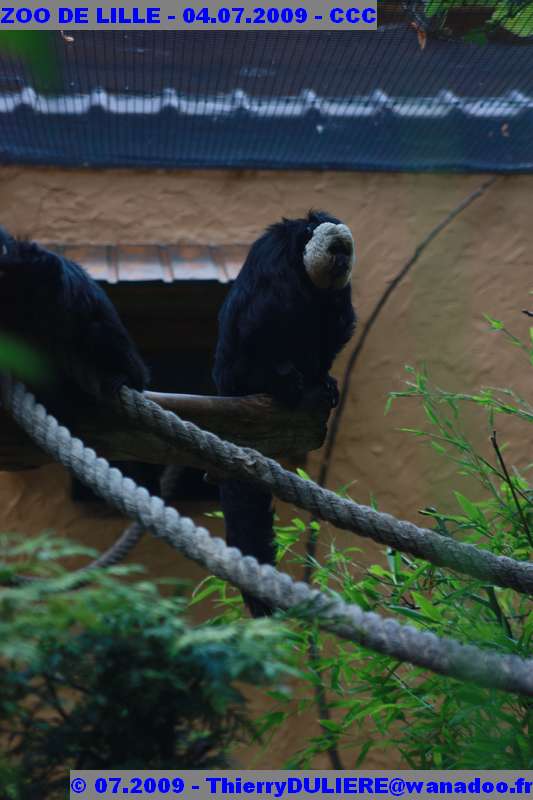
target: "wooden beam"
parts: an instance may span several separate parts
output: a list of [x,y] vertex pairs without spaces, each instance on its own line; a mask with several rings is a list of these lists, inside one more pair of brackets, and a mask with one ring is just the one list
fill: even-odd
[[[287,456],[301,459],[309,451],[321,447],[325,438],[329,407],[324,396],[318,392],[308,396],[299,410],[291,411],[277,404],[269,396],[257,395],[240,398],[226,398],[146,392],[146,396],[164,408],[174,411],[181,417],[239,445],[251,447],[273,457]],[[127,460],[163,464],[183,464],[206,469],[207,465],[170,442],[141,426],[134,426],[114,411],[102,406],[88,405],[76,410],[76,418],[70,428],[84,443],[109,460]],[[31,440],[4,411],[0,410],[0,470],[13,471],[34,468],[51,462],[51,458],[37,447]]]

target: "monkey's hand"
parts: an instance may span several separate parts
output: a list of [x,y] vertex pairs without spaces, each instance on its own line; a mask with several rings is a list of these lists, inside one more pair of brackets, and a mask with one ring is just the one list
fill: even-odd
[[304,392],[304,379],[302,375],[291,362],[285,362],[276,365],[272,376],[270,392],[274,397],[282,403],[290,408],[296,408],[302,400]]
[[324,387],[326,391],[331,407],[331,408],[335,408],[338,406],[340,399],[340,394],[337,380],[330,375],[326,375],[324,382]]
[[148,383],[148,371],[132,343],[122,330],[106,320],[95,320],[84,327],[70,356],[66,371],[73,377],[80,388],[88,394],[100,400],[112,397],[118,393],[123,385],[142,391]]

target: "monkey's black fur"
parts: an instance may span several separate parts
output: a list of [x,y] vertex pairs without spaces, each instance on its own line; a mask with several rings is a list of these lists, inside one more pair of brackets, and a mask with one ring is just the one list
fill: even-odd
[[34,387],[39,398],[57,415],[69,416],[69,411],[81,396],[90,396],[99,400],[113,396],[124,384],[142,391],[148,383],[148,371],[107,295],[80,266],[33,243],[15,239],[0,227],[0,333],[24,341],[45,358],[49,368],[49,377],[45,384]]
[[[306,219],[285,220],[270,227],[254,244],[220,311],[218,340],[213,375],[219,395],[238,396],[264,392],[290,407],[296,407],[306,392],[321,385],[328,391],[333,406],[338,402],[337,383],[329,374],[334,359],[353,334],[356,318],[352,305],[350,283],[341,289],[319,289],[314,285],[306,271],[303,259],[304,250],[316,227],[325,222],[340,223],[337,219],[323,212],[310,212]],[[227,543],[265,563],[275,564],[272,495],[245,482],[228,480],[222,482],[220,488],[221,505],[225,516]],[[340,241],[337,250],[329,250],[334,256],[332,275],[337,277],[347,270],[352,257]],[[272,608],[245,594],[244,598],[254,617],[272,612]]]

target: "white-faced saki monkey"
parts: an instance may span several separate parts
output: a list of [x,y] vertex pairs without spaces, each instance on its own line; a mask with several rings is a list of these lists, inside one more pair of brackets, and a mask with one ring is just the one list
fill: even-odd
[[91,277],[77,264],[34,243],[14,238],[0,227],[0,334],[32,346],[48,367],[47,378],[35,387],[38,398],[63,421],[68,421],[79,400],[88,396],[100,400],[112,397],[125,385],[142,391],[148,383],[148,371],[109,298]]
[[[290,408],[296,408],[307,391],[323,385],[329,396],[332,407],[338,404],[339,394],[336,381],[329,373],[335,358],[354,333],[356,318],[351,299],[351,275],[355,260],[354,242],[349,228],[325,212],[310,212],[306,218],[282,221],[271,226],[252,246],[243,267],[228,294],[219,315],[219,332],[213,375],[219,395],[241,396],[265,392]],[[221,503],[225,518],[227,542],[262,563],[275,564],[272,495],[244,481],[223,480],[220,486]],[[246,595],[245,601],[254,617],[273,612],[267,604]]]

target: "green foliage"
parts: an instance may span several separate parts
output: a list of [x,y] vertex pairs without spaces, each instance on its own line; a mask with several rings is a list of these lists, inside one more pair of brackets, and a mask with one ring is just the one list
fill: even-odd
[[518,37],[527,37],[533,35],[533,3],[529,2],[517,2],[517,0],[501,0],[496,5],[491,20],[492,23],[498,25]]
[[490,7],[494,5],[494,0],[470,0],[466,3],[465,0],[428,0],[425,6],[425,11],[428,16],[432,16],[450,11],[456,9],[482,7]]
[[0,334],[0,370],[8,371],[21,380],[29,380],[35,382],[44,381],[49,373],[50,366],[45,357],[39,355],[34,349],[26,345],[23,341],[16,338]]
[[[447,26],[449,12],[462,9],[489,9],[493,12],[483,27],[478,33],[482,35],[501,28],[518,37],[528,37],[533,35],[533,3],[529,0],[467,0],[428,0],[424,8],[427,17],[431,19],[439,19],[439,28],[443,29]],[[476,32],[470,31],[467,37],[472,39]]]
[[31,72],[33,84],[37,90],[46,91],[54,91],[60,87],[60,74],[56,52],[54,48],[54,37],[60,36],[58,31],[11,31],[9,32],[0,32],[0,52],[4,51],[12,56],[20,58],[27,66]]
[[[323,730],[310,738],[285,766],[306,768],[335,741],[348,770],[362,765],[372,748],[392,748],[401,754],[404,766],[419,769],[533,769],[533,704],[530,699],[495,691],[434,674],[324,634],[302,617],[290,646],[299,658],[303,678],[296,688],[296,711],[314,711],[314,691],[321,680],[327,691],[330,719],[321,720]],[[388,405],[405,398],[422,406],[427,424],[409,431],[441,456],[452,461],[456,470],[448,507],[423,509],[424,524],[441,534],[520,560],[528,560],[532,549],[533,515],[533,488],[527,477],[532,464],[522,470],[507,464],[506,448],[498,446],[503,465],[488,438],[503,418],[512,417],[525,426],[533,423],[533,407],[514,390],[487,388],[473,394],[455,394],[434,387],[425,371],[407,367],[408,379],[406,391],[392,393]],[[368,568],[358,561],[358,548],[341,549],[333,543],[319,550],[320,564],[314,564],[313,582],[319,589],[336,592],[347,601],[426,630],[505,653],[530,656],[533,631],[533,608],[530,598],[443,569],[398,552],[386,551],[383,561]],[[465,405],[477,410],[487,427],[487,448],[479,453],[465,433],[463,419]],[[533,364],[533,336],[525,345],[497,320],[487,318],[491,330],[508,338],[526,364]],[[268,716],[270,734],[293,712],[284,697],[272,696],[276,703]],[[282,528],[279,542],[286,557],[302,564]],[[317,636],[318,664],[309,666],[309,644]],[[306,535],[310,529],[300,520],[293,520],[291,535]]]
[[0,538],[0,558],[3,582],[11,577],[14,567],[52,576],[48,582],[0,588],[0,732],[3,746],[0,761],[0,796],[10,800],[32,800],[36,797],[64,796],[65,775],[69,768],[208,768],[225,765],[231,744],[258,736],[260,731],[249,719],[241,684],[257,685],[277,681],[286,671],[280,660],[283,631],[268,621],[220,626],[209,623],[192,629],[184,619],[184,601],[176,592],[176,585],[168,582],[165,596],[156,584],[142,580],[124,582],[118,579],[133,569],[119,568],[97,575],[93,585],[73,591],[75,581],[58,566],[56,558],[80,554],[80,548],[43,537],[29,541],[4,536]]
[[[191,630],[184,619],[184,600],[176,593],[163,595],[158,586],[145,580],[123,583],[118,578],[132,571],[118,568],[99,575],[91,587],[74,590],[77,580],[63,572],[56,559],[81,554],[79,548],[42,537],[30,541],[0,537],[0,579],[10,580],[15,559],[18,569],[52,577],[50,583],[0,589],[0,733],[4,747],[0,760],[0,787],[7,800],[25,800],[59,791],[68,767],[173,767],[206,768],[225,764],[232,742],[259,735],[267,744],[295,713],[316,712],[315,697],[324,684],[329,715],[284,766],[307,768],[335,742],[349,770],[362,766],[373,748],[392,748],[401,754],[404,766],[420,769],[533,769],[532,708],[531,700],[439,676],[319,632],[317,622],[302,610],[289,624],[286,616],[243,624],[241,594],[219,578],[209,577],[196,588],[192,604],[219,598],[221,612],[207,624]],[[533,540],[533,488],[528,476],[532,465],[513,467],[505,448],[492,433],[504,419],[526,426],[533,423],[533,407],[515,390],[486,387],[473,394],[448,392],[433,385],[425,369],[408,368],[406,390],[392,393],[387,406],[406,399],[421,405],[426,423],[407,430],[456,467],[446,507],[422,509],[424,523],[439,533],[521,560],[528,560]],[[533,609],[529,598],[389,550],[370,568],[359,562],[359,547],[339,548],[334,540],[326,547],[323,542],[313,566],[313,585],[363,607],[427,630],[504,653],[529,656],[533,632]],[[302,566],[306,559],[294,549],[309,533],[320,534],[320,524],[295,518],[286,526],[277,526],[279,558]],[[270,683],[271,708],[258,720],[250,722],[239,683]],[[506,337],[526,366],[533,366],[533,329],[526,344],[507,330],[501,321],[486,317],[493,334]],[[465,405],[477,412],[487,428],[487,447],[479,451],[468,438],[463,420]],[[292,692],[276,683],[281,675],[298,675]],[[317,655],[310,661],[310,646]]]

